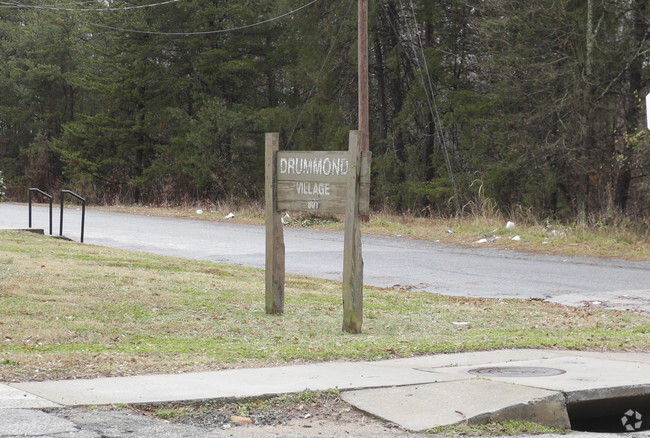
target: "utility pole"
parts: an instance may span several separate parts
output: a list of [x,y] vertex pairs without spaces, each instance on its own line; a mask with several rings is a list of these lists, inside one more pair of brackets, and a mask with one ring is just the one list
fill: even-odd
[[358,113],[359,111],[359,130],[361,135],[360,146],[360,151],[369,151],[369,77],[368,66],[369,62],[368,55],[368,0],[358,0],[358,86],[359,92],[358,96],[359,104]]
[[[369,0],[358,0],[358,119],[359,125],[358,129],[360,134],[359,145],[360,152],[365,152],[369,151],[369,66],[368,31],[368,4]],[[360,217],[363,222],[369,222],[369,214],[365,214]]]

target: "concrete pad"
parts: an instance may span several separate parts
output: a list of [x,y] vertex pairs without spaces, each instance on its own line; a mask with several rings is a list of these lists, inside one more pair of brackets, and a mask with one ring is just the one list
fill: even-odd
[[41,408],[60,407],[60,405],[20,390],[11,387],[4,384],[0,384],[0,409],[17,409],[22,408],[26,409],[37,408]]
[[[650,363],[600,359],[590,357],[572,356],[566,356],[535,360],[514,362],[504,362],[490,363],[485,366],[492,367],[506,367],[511,366],[556,368],[566,371],[566,373],[552,376],[532,377],[499,377],[491,375],[482,375],[481,377],[492,381],[505,382],[557,391],[570,392],[602,389],[619,387],[650,386]],[[472,366],[450,368],[434,368],[436,372],[460,377],[470,375],[467,371],[478,367]]]
[[283,393],[300,392],[305,390],[352,389],[400,385],[409,385],[442,381],[457,380],[459,376],[410,369],[381,366],[371,363],[350,362],[346,363],[327,363],[269,368],[227,370],[214,372],[140,376],[117,378],[104,378],[89,380],[79,380],[17,383],[12,386],[60,404],[69,406],[123,403],[149,403],[154,402],[252,397]]
[[7,409],[1,411],[2,420],[0,423],[0,436],[53,436],[59,434],[72,433],[78,430],[73,422],[63,419],[43,412],[23,409]]
[[533,421],[557,427],[566,428],[570,427],[564,404],[564,396],[558,392],[477,379],[393,388],[385,388],[343,392],[342,396],[345,401],[364,411],[414,431],[422,431],[435,427],[457,424],[462,422],[481,423],[494,419],[505,420],[513,419]]

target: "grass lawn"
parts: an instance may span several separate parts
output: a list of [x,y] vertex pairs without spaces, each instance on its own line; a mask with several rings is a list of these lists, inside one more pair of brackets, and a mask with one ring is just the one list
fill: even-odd
[[341,283],[293,276],[287,276],[285,315],[272,317],[264,313],[264,271],[111,249],[15,231],[0,232],[0,381],[21,381],[176,372],[332,360],[373,360],[426,354],[504,348],[534,348],[650,351],[650,317],[634,313],[583,308],[573,308],[535,301],[495,300],[456,298],[424,293],[365,287],[363,335],[352,335],[342,332]]

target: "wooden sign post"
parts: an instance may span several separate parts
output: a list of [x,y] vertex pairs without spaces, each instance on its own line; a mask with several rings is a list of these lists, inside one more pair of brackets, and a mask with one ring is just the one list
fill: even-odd
[[370,152],[360,150],[361,134],[357,131],[350,131],[349,152],[311,151],[279,151],[279,134],[266,134],[265,189],[266,193],[266,311],[269,315],[283,313],[284,302],[285,253],[281,215],[284,210],[345,214],[345,235],[343,288],[344,318],[343,329],[352,333],[361,333],[362,307],[363,263],[361,255],[361,245],[359,215],[367,215],[369,211]]
[[267,133],[265,140],[265,199],[266,207],[265,211],[266,223],[266,258],[265,287],[266,291],[265,306],[267,314],[282,314],[284,310],[285,259],[285,250],[282,225],[280,213],[277,207],[277,177],[276,158],[279,148],[279,133]]
[[363,263],[361,247],[360,220],[360,209],[359,205],[360,197],[361,153],[361,135],[359,131],[351,131],[349,138],[350,169],[348,173],[345,215],[344,248],[343,293],[343,330],[353,333],[361,333],[363,317]]

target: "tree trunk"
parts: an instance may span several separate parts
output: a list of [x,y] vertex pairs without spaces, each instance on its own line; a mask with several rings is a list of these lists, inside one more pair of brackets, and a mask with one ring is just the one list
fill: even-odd
[[586,55],[585,62],[583,99],[582,144],[577,169],[579,173],[576,190],[577,190],[576,197],[577,219],[578,223],[582,224],[586,223],[588,214],[589,180],[589,155],[594,146],[594,140],[593,117],[590,115],[594,112],[591,107],[593,98],[592,71],[592,62],[593,50],[595,46],[595,36],[593,28],[593,0],[587,0],[586,45]]
[[[628,89],[626,95],[626,99],[625,128],[628,134],[634,134],[639,128],[639,119],[640,115],[638,99],[641,93],[642,84],[643,62],[644,60],[642,56],[638,56],[630,63],[629,70],[629,76]],[[632,178],[632,174],[630,164],[633,152],[629,146],[624,143],[622,151],[615,151],[623,155],[624,161],[617,177],[615,197],[614,201],[616,209],[622,213],[626,211],[629,194]],[[641,48],[645,39],[646,25],[644,19],[647,6],[647,0],[635,0],[632,9],[632,33],[634,41],[633,47],[637,47]]]
[[387,113],[388,109],[387,106],[385,73],[383,53],[382,45],[380,41],[380,33],[377,28],[374,44],[375,46],[376,66],[377,88],[377,92],[379,99],[379,115],[380,113],[379,122],[377,128],[379,139],[385,139],[387,134],[388,117]]

